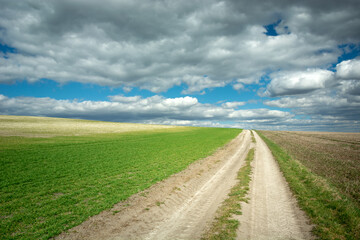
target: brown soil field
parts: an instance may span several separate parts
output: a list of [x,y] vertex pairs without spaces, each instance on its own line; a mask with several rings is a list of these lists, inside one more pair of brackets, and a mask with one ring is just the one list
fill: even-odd
[[299,132],[277,131],[259,131],[264,135],[283,148],[294,158],[299,161],[307,167],[313,172],[318,175],[326,178],[330,183],[336,187],[343,193],[355,201],[360,208],[360,133],[341,133],[319,132]]

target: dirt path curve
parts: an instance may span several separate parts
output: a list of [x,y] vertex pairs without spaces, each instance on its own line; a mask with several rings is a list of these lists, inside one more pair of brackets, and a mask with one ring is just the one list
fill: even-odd
[[310,232],[312,228],[308,223],[305,215],[298,207],[296,201],[292,195],[286,181],[282,175],[277,164],[272,155],[270,150],[261,138],[254,132],[256,143],[255,157],[253,163],[253,171],[249,194],[250,200],[248,204],[242,204],[243,214],[239,218],[241,226],[238,230],[238,239],[279,239],[283,240],[290,239],[313,239]]
[[220,149],[213,155],[192,164],[185,170],[155,185],[146,191],[130,198],[127,202],[119,203],[111,210],[102,212],[98,215],[91,218],[80,225],[57,237],[59,239],[171,239],[199,239],[204,230],[209,222],[213,220],[215,213],[220,204],[227,196],[231,188],[236,182],[236,175],[243,163],[251,144],[251,138],[250,131],[245,130],[224,147]]

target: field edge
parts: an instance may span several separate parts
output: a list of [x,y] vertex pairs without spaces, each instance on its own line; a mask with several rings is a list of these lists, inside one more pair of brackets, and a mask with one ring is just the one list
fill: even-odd
[[360,211],[353,202],[331,185],[326,179],[315,174],[298,161],[294,159],[281,148],[258,131],[256,131],[268,146],[279,165],[280,169],[289,185],[298,202],[300,207],[307,215],[315,226],[313,232],[317,236],[322,239],[360,239]]

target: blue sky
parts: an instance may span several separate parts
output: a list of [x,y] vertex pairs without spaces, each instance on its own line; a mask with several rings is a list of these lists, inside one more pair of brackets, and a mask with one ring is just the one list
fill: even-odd
[[215,1],[207,0],[190,2],[168,1],[145,2],[141,1],[71,1],[1,1],[0,24],[0,114],[60,117],[111,121],[200,126],[231,127],[279,130],[346,131],[360,132],[360,17],[358,1],[304,1],[295,4],[272,0],[270,5],[261,1],[246,3],[242,1]]

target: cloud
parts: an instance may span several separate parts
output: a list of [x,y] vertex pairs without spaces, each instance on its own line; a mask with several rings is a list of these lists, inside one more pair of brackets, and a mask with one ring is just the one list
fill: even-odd
[[229,109],[240,107],[238,106],[242,106],[246,104],[245,102],[240,102],[234,101],[236,102],[226,102],[222,104],[222,107],[227,108],[231,108]]
[[341,79],[353,79],[360,80],[360,58],[356,58],[358,59],[355,59],[344,61],[336,65],[336,76]]
[[207,121],[240,121],[246,119],[252,119],[281,118],[290,116],[288,112],[275,111],[264,109],[240,110],[236,110],[233,108],[245,104],[241,102],[229,102],[220,107],[212,104],[203,104],[198,102],[197,98],[192,97],[166,98],[157,95],[146,98],[142,98],[138,96],[128,97],[118,95],[109,97],[112,101],[94,101],[58,100],[50,98],[19,97],[10,98],[0,94],[0,113],[11,115],[29,115],[40,116],[63,117],[116,121],[131,121],[138,122],[155,121],[159,123],[173,122],[174,123],[185,123]]
[[[183,94],[201,92],[205,89],[224,86],[242,79],[247,79],[246,84],[258,81],[260,76],[270,71],[297,71],[309,68],[318,68],[336,62],[341,52],[337,47],[341,44],[360,41],[359,31],[353,29],[360,29],[360,18],[357,10],[360,6],[358,1],[350,1],[340,2],[332,1],[321,4],[310,1],[293,4],[275,0],[271,4],[261,1],[226,1],[204,0],[192,2],[182,1],[152,1],[151,3],[138,0],[124,1],[105,0],[100,2],[95,0],[35,1],[29,0],[20,2],[2,1],[0,13],[0,42],[17,50],[13,53],[8,52],[0,60],[0,83],[13,83],[18,80],[37,81],[43,78],[51,79],[61,83],[72,81],[97,84],[104,86],[132,88],[137,87],[158,93],[175,86],[188,85]],[[265,26],[278,21],[282,21],[277,27],[278,36],[265,36]],[[234,85],[235,89],[241,85]]]
[[326,70],[318,69],[308,69],[307,71],[285,72],[278,72],[271,75],[272,79],[266,90],[265,95],[273,97],[278,96],[293,95],[309,93],[319,89],[322,89],[331,84],[334,80],[334,73],[330,71]]
[[216,81],[212,79],[206,75],[202,76],[197,76],[185,75],[182,80],[184,82],[187,84],[188,88],[183,90],[182,93],[183,94],[187,94],[195,92],[199,92],[204,89],[216,87],[223,87],[227,84],[226,83],[225,81]]
[[141,98],[141,96],[138,96],[126,97],[122,95],[115,95],[113,96],[109,96],[109,98],[112,102],[116,102],[127,103],[136,102],[140,100]]
[[[57,100],[50,98],[28,98],[0,96],[0,112],[6,114],[24,114],[84,118],[117,121],[137,121],[187,125],[264,127],[288,126],[310,128],[307,123],[322,129],[335,127],[350,129],[355,122],[360,96],[360,58],[338,62],[340,56],[347,53],[345,46],[358,46],[360,39],[360,17],[360,0],[331,1],[314,1],[306,0],[295,3],[281,0],[246,2],[242,0],[218,1],[214,0],[184,1],[170,1],[156,0],[149,2],[137,0],[114,1],[78,0],[43,0],[7,1],[0,0],[0,44],[6,49],[13,50],[0,52],[0,83],[12,84],[24,80],[32,83],[45,79],[50,79],[62,84],[73,82],[87,83],[124,89],[125,94],[137,89],[146,89],[158,95],[147,98],[136,96],[129,97],[121,95],[108,96],[109,101],[81,101]],[[229,85],[240,93],[248,91],[248,87],[266,97],[274,98],[264,102],[273,109],[241,109],[243,102],[228,102],[221,105],[201,103],[195,97],[165,98],[159,94],[175,86],[182,88],[182,94],[206,94],[210,89],[223,87]],[[266,26],[274,26],[271,36],[266,34]],[[291,113],[280,109],[292,108]]]
[[277,100],[272,100],[266,101],[263,103],[271,107],[288,108],[292,108],[292,111],[298,115],[304,115],[308,116],[326,118],[330,118],[340,120],[355,121],[359,121],[360,111],[360,99],[356,99],[352,98],[352,102],[346,95],[336,94],[330,94],[325,90],[316,93],[318,94],[304,96],[290,97],[284,97]]
[[261,120],[278,119],[290,117],[293,115],[288,112],[287,112],[276,110],[271,110],[263,108],[261,109],[245,110],[241,110],[235,111],[230,114],[230,117],[234,119],[239,119],[244,120],[242,119],[249,120],[253,120],[251,121],[257,120]]
[[353,100],[360,102],[360,98],[359,100],[360,94],[360,81],[356,80],[345,80],[347,81],[342,81],[340,82],[341,86],[341,92],[343,96],[347,96],[349,100],[350,99],[353,99],[354,96],[356,96],[358,100]]
[[230,108],[231,102],[222,106],[199,103],[197,99],[192,97],[174,98],[165,98],[157,95],[147,98],[116,96],[111,96],[115,101],[92,101],[58,100],[50,98],[20,97],[10,98],[0,94],[0,114],[9,115],[24,115],[58,117],[125,122],[138,122],[152,124],[162,124],[211,127],[231,127],[253,129],[286,130],[308,130],[359,131],[359,117],[360,101],[349,104],[346,99],[316,98],[285,98],[264,103],[270,106],[277,107],[293,107],[298,114],[313,114],[311,118],[302,119],[289,112],[262,108],[256,109],[238,109]]
[[244,85],[240,83],[235,83],[237,84],[233,84],[233,89],[237,90],[238,91],[242,90],[243,88],[244,90]]
[[[309,130],[323,129],[329,131],[359,131],[360,101],[360,73],[358,70],[360,66],[358,58],[341,62],[336,65],[336,72],[320,69],[309,69],[305,71],[297,71],[293,72],[285,71],[281,71],[271,74],[271,81],[262,95],[279,98],[274,100],[265,100],[264,104],[271,107],[289,109],[299,118],[283,124],[279,123],[282,128],[301,128]],[[312,123],[312,127],[306,125]]]

